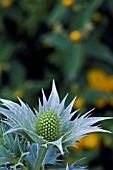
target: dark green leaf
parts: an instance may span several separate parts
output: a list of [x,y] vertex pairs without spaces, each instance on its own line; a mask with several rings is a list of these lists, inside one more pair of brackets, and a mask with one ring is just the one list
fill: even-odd
[[106,62],[113,65],[113,54],[109,47],[99,42],[92,40],[90,41],[89,41],[86,47],[86,50],[89,55],[94,57],[98,59]]
[[65,76],[66,76],[68,80],[76,79],[78,76],[84,63],[84,46],[83,48],[82,44],[74,44],[72,43],[66,50],[65,48],[64,55],[64,60],[63,67],[62,67],[64,70]]
[[56,48],[61,49],[66,49],[70,43],[70,41],[66,38],[60,35],[54,34],[47,34],[43,36],[42,39],[44,42]]
[[84,27],[84,25],[88,23],[92,18],[93,13],[97,10],[100,5],[102,4],[103,0],[97,0],[89,2],[89,5],[86,6],[86,8],[84,8],[77,14],[76,19],[72,25],[73,26],[77,29],[79,29],[83,27]]
[[53,25],[60,22],[61,21],[66,18],[66,17],[69,13],[69,10],[67,8],[63,7],[63,6],[61,2],[59,3],[58,1],[58,3],[52,11],[48,17],[48,19],[47,20],[49,25]]

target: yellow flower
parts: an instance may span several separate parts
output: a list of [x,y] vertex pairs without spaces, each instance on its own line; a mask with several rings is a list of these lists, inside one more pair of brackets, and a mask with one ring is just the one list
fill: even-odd
[[82,38],[82,34],[78,31],[72,31],[69,36],[70,40],[74,42],[79,42]]
[[109,92],[113,92],[113,76],[109,76],[108,79],[108,86]]
[[93,16],[93,21],[98,23],[99,22],[101,21],[103,17],[101,13],[100,12],[96,12]]
[[63,5],[66,7],[70,7],[74,4],[74,0],[62,0]]
[[1,62],[0,65],[0,77],[2,75],[3,69]]
[[101,139],[99,134],[95,133],[93,133],[89,134],[89,135],[84,137],[79,140],[79,142],[74,142],[74,143],[77,147],[72,146],[69,148],[75,151],[82,151],[84,149],[98,149],[100,145]]
[[18,98],[16,97],[22,98],[24,95],[24,91],[21,89],[17,89],[19,90],[16,90],[14,94],[14,98]]
[[113,97],[109,99],[109,104],[112,108],[113,107]]
[[109,91],[108,86],[108,78],[106,73],[104,73],[106,72],[100,69],[93,69],[89,71],[87,75],[88,86],[90,89],[97,90]]
[[108,136],[104,137],[103,142],[105,146],[110,146],[112,143],[112,138],[111,137],[107,135]]
[[83,137],[81,140],[82,144],[85,149],[98,149],[100,145],[100,140],[101,142],[99,134],[95,133],[91,133],[91,134],[88,135],[90,136]]
[[87,75],[88,87],[93,90],[99,90],[107,92],[113,92],[113,76],[111,76],[107,75],[105,71],[100,69],[93,69],[89,71]]
[[85,100],[81,97],[80,97],[76,99],[74,103],[74,106],[73,107],[77,109],[79,108],[83,108],[85,104]]
[[9,8],[12,4],[12,0],[2,0],[0,4],[3,8]]
[[103,98],[98,99],[95,104],[96,108],[99,108],[100,109],[105,107],[107,103],[107,100],[106,99],[102,97]]

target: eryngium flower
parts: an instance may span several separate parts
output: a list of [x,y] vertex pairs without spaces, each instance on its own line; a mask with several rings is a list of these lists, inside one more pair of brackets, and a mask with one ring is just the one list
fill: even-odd
[[43,90],[42,89],[43,99],[43,106],[39,98],[39,111],[38,113],[35,109],[31,110],[29,106],[25,104],[19,99],[20,103],[20,105],[11,101],[2,99],[0,99],[1,101],[8,109],[0,108],[0,113],[5,116],[7,117],[7,119],[2,121],[8,124],[11,128],[6,133],[18,132],[19,133],[23,135],[31,141],[37,143],[41,145],[47,146],[52,144],[58,147],[62,154],[64,150],[67,150],[67,147],[70,146],[74,145],[73,143],[83,137],[87,134],[93,132],[110,132],[100,128],[99,126],[93,125],[96,123],[103,120],[107,119],[111,119],[111,117],[89,117],[89,115],[93,109],[81,116],[77,116],[72,122],[71,119],[74,116],[78,110],[75,111],[71,113],[75,98],[72,101],[65,109],[65,103],[67,96],[67,94],[61,102],[60,101],[59,97],[54,81],[53,81],[51,94],[50,95],[48,100],[47,100]]

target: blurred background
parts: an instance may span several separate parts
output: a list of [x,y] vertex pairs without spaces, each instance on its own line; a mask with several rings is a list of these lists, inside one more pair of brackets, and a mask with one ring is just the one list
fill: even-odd
[[[55,80],[58,91],[62,99],[65,94],[69,93],[67,104],[71,101],[73,97],[77,96],[73,109],[80,109],[81,114],[84,113],[90,109],[95,108],[93,112],[92,116],[113,116],[113,0],[45,0],[0,0],[0,97],[12,100],[18,102],[17,96],[27,102],[31,107],[35,107],[38,111],[38,98],[41,97],[41,89],[44,88],[47,96],[49,95],[53,78]],[[92,133],[91,135],[80,140],[80,143],[76,143],[78,150],[73,147],[69,147],[70,154],[66,154],[62,159],[65,160],[64,164],[68,163],[70,164],[82,158],[86,158],[77,163],[80,165],[88,165],[90,170],[113,170],[113,134]],[[110,120],[101,123],[104,128],[113,132],[113,122]]]

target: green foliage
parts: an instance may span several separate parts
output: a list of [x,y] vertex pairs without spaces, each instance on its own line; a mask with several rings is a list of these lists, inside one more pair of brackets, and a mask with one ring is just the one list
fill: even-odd
[[[71,113],[72,108],[75,101],[75,97],[69,105],[65,109],[65,102],[67,95],[60,103],[60,99],[54,82],[53,80],[52,89],[49,97],[47,101],[44,91],[42,91],[43,99],[43,103],[42,105],[39,98],[39,112],[35,111],[37,110],[32,111],[29,106],[25,104],[19,98],[20,105],[14,102],[8,100],[0,99],[0,100],[7,109],[0,107],[0,113],[6,118],[0,120],[8,126],[8,130],[2,128],[6,126],[3,124],[1,124],[1,129],[0,134],[1,138],[0,159],[0,165],[6,166],[12,168],[16,170],[17,167],[28,170],[32,169],[35,170],[39,169],[40,170],[44,170],[46,165],[56,164],[58,160],[56,159],[60,155],[57,150],[59,150],[62,155],[67,151],[69,146],[74,146],[74,142],[78,142],[82,138],[88,134],[92,132],[106,132],[110,133],[109,131],[101,129],[100,127],[95,125],[98,122],[103,120],[112,119],[112,117],[88,117],[92,110],[88,112],[81,116],[76,117],[73,121],[71,120],[78,110]],[[77,170],[87,168],[83,167],[75,167],[73,164],[68,167],[68,163],[66,169],[66,170],[73,169],[77,169]],[[27,146],[23,143],[24,147],[18,139],[23,138],[26,142]],[[9,134],[17,133],[15,139]],[[22,151],[27,148],[28,144],[31,145],[28,149],[28,152]],[[25,155],[24,162],[22,160]],[[20,138],[18,136],[20,134]]]
[[27,142],[23,139],[19,139],[19,136],[17,134],[13,136],[14,135],[8,134],[4,136],[4,133],[8,130],[6,126],[2,123],[0,125],[0,165],[1,167],[5,165],[10,165],[8,166],[14,169],[16,169],[17,166],[22,165],[22,162],[21,162],[23,158],[27,153],[28,147]]
[[[45,4],[45,0],[24,0],[20,1],[16,0],[0,0],[0,97],[18,102],[17,96],[27,102],[31,106],[35,107],[37,111],[39,108],[37,101],[41,92],[41,88],[44,88],[48,95],[50,87],[50,82],[55,79],[61,96],[64,97],[65,93],[69,92],[70,94],[66,104],[75,96],[78,95],[78,103],[74,103],[73,109],[81,108],[82,113],[90,108],[96,107],[94,114],[102,116],[112,116],[113,102],[113,26],[113,0],[73,0],[72,5],[68,6],[66,5],[66,0],[54,0],[55,1],[48,0]],[[101,141],[102,148],[106,149],[106,148],[110,147],[111,151],[108,155],[112,155],[112,144],[113,138],[111,134],[110,140],[106,142]],[[15,140],[18,147],[18,139],[20,143],[24,140],[20,140],[20,136],[12,135],[5,135],[12,140],[14,145],[16,145]],[[13,150],[5,150],[16,162],[18,160]],[[74,163],[73,157],[80,159],[79,158],[78,153],[74,152],[70,158]],[[104,126],[112,131],[112,123],[110,122],[108,125],[106,122]],[[102,153],[99,149],[97,155],[92,151],[92,159]],[[81,37],[74,36],[76,37],[70,35],[74,32],[80,33]],[[88,154],[91,152],[84,149],[80,155]],[[104,161],[101,162],[99,167],[105,168]],[[92,161],[88,158],[87,158],[88,165]],[[97,166],[89,169],[99,169]],[[112,163],[109,162],[109,166],[113,167]],[[8,168],[3,168],[0,170],[4,170]],[[67,163],[69,158],[66,158]],[[21,155],[20,151],[18,148],[18,151]],[[1,119],[4,116],[0,116]]]

